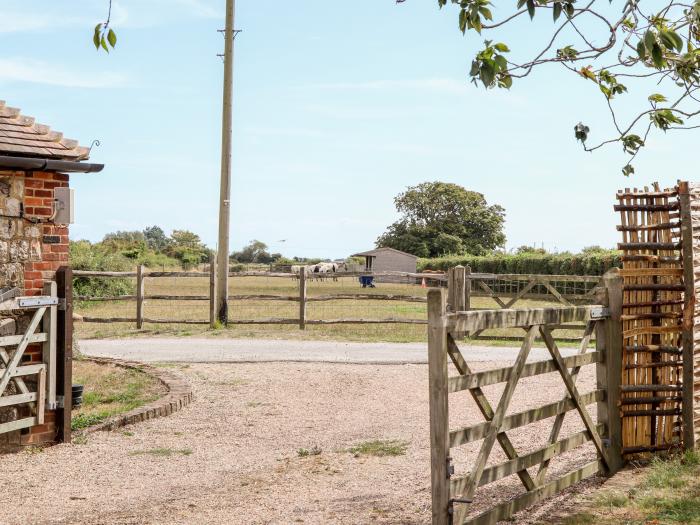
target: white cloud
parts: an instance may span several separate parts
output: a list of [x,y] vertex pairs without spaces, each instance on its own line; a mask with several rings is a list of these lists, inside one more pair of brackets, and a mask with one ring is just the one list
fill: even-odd
[[91,74],[84,72],[72,71],[50,63],[36,60],[20,58],[0,58],[0,82],[25,82],[76,88],[101,88],[120,87],[126,85],[126,77],[117,73],[105,73]]
[[[80,15],[66,14],[65,4],[45,1],[33,2],[20,1],[4,0],[0,12],[0,33],[40,32],[71,27],[84,28],[87,32],[97,23],[106,19],[108,11],[108,0],[75,0],[70,13],[81,13]],[[146,2],[142,0],[115,0],[112,5],[111,24],[117,31],[121,27],[143,28],[163,25],[175,20],[194,16],[198,18],[223,18],[224,14],[223,9],[218,9],[205,0],[150,0]]]

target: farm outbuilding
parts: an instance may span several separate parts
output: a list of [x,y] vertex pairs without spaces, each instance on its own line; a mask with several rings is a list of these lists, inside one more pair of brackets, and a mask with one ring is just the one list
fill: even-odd
[[387,247],[383,247],[355,254],[353,257],[365,257],[365,263],[364,271],[379,273],[380,272],[401,272],[416,273],[417,267],[417,256],[402,251]]
[[104,165],[86,163],[90,151],[46,126],[36,123],[34,118],[22,115],[19,109],[8,107],[0,100],[0,356],[2,360],[2,378],[0,382],[0,444],[33,444],[70,439],[70,402],[71,316],[70,299],[59,299],[70,288],[68,224],[72,222],[73,199],[69,184],[69,172],[100,172]]

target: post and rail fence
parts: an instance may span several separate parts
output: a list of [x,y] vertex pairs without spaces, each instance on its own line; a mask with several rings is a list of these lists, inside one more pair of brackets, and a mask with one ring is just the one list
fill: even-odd
[[[411,285],[417,289],[435,286],[453,289],[458,284],[461,293],[465,298],[465,309],[474,308],[474,303],[490,297],[499,308],[510,308],[520,301],[546,301],[567,305],[593,302],[600,283],[600,276],[583,276],[471,273],[469,268],[458,266],[445,273],[373,272],[341,272],[333,274],[308,274],[302,273],[247,271],[229,273],[234,278],[261,277],[273,279],[290,279],[297,283],[291,294],[229,294],[228,298],[231,303],[250,301],[271,301],[296,302],[300,305],[296,315],[244,319],[229,316],[228,324],[278,324],[297,325],[302,330],[311,325],[352,324],[427,324],[425,317],[367,317],[309,318],[307,307],[310,303],[342,301],[393,301],[399,303],[428,303],[424,290],[419,294],[411,291]],[[140,330],[146,324],[214,325],[216,318],[214,305],[215,285],[212,272],[178,271],[148,271],[140,265],[135,271],[123,272],[74,270],[73,277],[96,279],[129,279],[134,281],[134,293],[102,296],[76,295],[74,299],[80,302],[135,302],[134,316],[92,316],[87,313],[76,315],[76,320],[88,323],[132,323]],[[349,293],[332,293],[310,294],[308,288],[310,282],[350,279],[357,279],[361,277],[372,277],[377,281],[385,280],[410,285],[405,293],[382,293],[382,283],[374,290],[360,290]],[[154,301],[197,301],[209,303],[208,319],[154,317],[147,314],[146,303]],[[162,278],[188,279],[193,278],[208,279],[209,289],[198,295],[147,293],[146,280]],[[476,332],[474,339],[513,339],[508,336],[483,335]]]

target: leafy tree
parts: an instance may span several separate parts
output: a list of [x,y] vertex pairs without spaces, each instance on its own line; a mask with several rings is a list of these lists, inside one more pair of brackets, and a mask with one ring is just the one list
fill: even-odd
[[211,252],[202,242],[200,236],[187,230],[174,230],[171,235],[171,241],[169,245],[166,249],[166,254],[179,260],[186,270],[198,264],[208,260]]
[[167,249],[173,241],[166,235],[163,229],[155,225],[154,226],[148,227],[143,230],[143,234],[148,248],[156,252],[165,252]]
[[[700,0],[645,2],[630,0],[623,2],[597,2],[593,0],[580,4],[573,0],[518,0],[506,8],[505,2],[498,2],[499,16],[496,21],[490,8],[494,5],[488,0],[449,0],[457,5],[459,27],[462,32],[473,31],[479,34],[498,28],[500,34],[508,34],[504,28],[518,24],[521,18],[552,17],[554,28],[549,32],[523,36],[527,48],[539,37],[543,43],[533,58],[515,59],[507,43],[487,40],[473,59],[469,73],[473,82],[488,88],[510,88],[517,79],[528,76],[539,66],[556,63],[595,86],[609,109],[614,130],[613,136],[589,145],[590,127],[580,121],[574,128],[575,138],[581,142],[585,151],[593,151],[610,144],[618,144],[630,158],[621,170],[625,176],[635,172],[632,161],[648,142],[653,130],[667,131],[698,128],[689,122],[700,113]],[[645,91],[641,109],[626,119],[619,114],[614,101],[628,95],[627,82],[633,82],[636,92]],[[447,5],[447,0],[437,0],[440,7]]]
[[230,254],[230,259],[242,263],[258,263],[267,264],[283,257],[280,253],[270,254],[268,251],[268,247],[264,242],[257,240],[253,240],[240,251]]
[[548,252],[543,248],[537,248],[533,246],[522,245],[515,250],[515,254],[545,254]]
[[146,239],[143,232],[137,231],[116,231],[118,232],[109,233],[105,235],[101,243],[102,247],[108,252],[113,253],[119,253],[128,258],[132,259],[136,259],[147,250]]
[[482,254],[487,253],[505,244],[503,229],[505,213],[503,207],[496,205],[488,205],[482,194],[468,190],[456,184],[439,182],[426,182],[409,188],[394,199],[396,209],[403,217],[388,227],[387,231],[378,238],[376,243],[377,247],[391,247],[422,257],[435,257],[450,254]]

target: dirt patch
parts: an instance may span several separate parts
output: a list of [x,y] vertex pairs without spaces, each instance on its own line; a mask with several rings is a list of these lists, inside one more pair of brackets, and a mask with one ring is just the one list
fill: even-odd
[[[428,406],[426,365],[339,365],[300,363],[262,363],[258,364],[191,364],[167,368],[193,384],[196,402],[170,417],[146,421],[114,432],[90,434],[84,444],[59,445],[31,455],[24,453],[0,458],[4,475],[0,484],[5,499],[4,523],[139,524],[231,523],[236,524],[328,523],[337,524],[380,523],[424,524],[430,522]],[[512,413],[563,397],[561,380],[552,374],[526,379],[515,395]],[[551,420],[511,435],[517,449],[522,452],[538,448],[546,441]],[[474,511],[521,490],[517,476],[480,493]],[[469,398],[462,403],[455,399],[451,425],[480,423],[482,417]],[[553,475],[591,460],[593,451],[585,447],[551,465]],[[480,443],[459,448],[455,457],[459,471],[467,468]],[[578,380],[583,393],[594,387],[593,371],[586,367]],[[566,419],[562,437],[583,428],[574,414]],[[501,389],[488,387],[485,394],[495,403]],[[357,453],[358,448],[393,452],[377,454]],[[495,367],[497,363],[479,363],[478,369]]]

